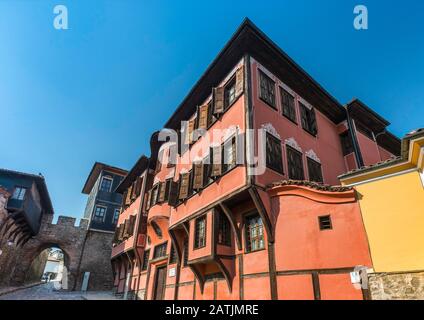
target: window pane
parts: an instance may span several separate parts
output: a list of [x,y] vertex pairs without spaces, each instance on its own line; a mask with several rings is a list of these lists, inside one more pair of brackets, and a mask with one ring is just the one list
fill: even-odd
[[111,189],[112,184],[113,180],[111,178],[107,177],[103,177],[101,183],[100,190],[103,191],[109,192]]

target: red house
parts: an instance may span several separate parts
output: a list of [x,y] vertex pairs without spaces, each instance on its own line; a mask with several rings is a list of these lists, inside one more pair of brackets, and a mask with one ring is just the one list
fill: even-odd
[[[400,141],[385,129],[390,124],[357,99],[343,107],[299,66],[249,21],[245,20],[231,39],[196,84],[165,125],[168,131],[157,132],[151,138],[151,157],[142,156],[117,189],[125,196],[112,251],[116,293],[141,299],[363,299],[367,293],[354,288],[350,274],[356,266],[373,267],[354,189],[338,187],[338,176],[353,169],[388,159],[400,153]],[[167,133],[178,132],[178,142],[171,133],[166,141],[159,141]]]

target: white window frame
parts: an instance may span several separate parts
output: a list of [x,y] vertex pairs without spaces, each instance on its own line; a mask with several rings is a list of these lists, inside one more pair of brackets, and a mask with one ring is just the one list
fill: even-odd
[[95,218],[97,217],[96,214],[97,208],[104,208],[105,210],[103,217],[102,222],[105,222],[105,220],[107,212],[107,207],[102,205],[95,205],[93,215],[93,219],[91,220],[95,220],[93,221],[97,222],[99,221]]
[[[28,188],[20,186],[15,186],[11,199],[16,200],[23,201],[25,198],[26,193]],[[19,189],[19,193],[17,195],[16,193]]]

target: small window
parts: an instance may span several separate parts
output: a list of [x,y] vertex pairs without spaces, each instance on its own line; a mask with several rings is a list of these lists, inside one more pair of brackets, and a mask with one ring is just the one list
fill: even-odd
[[27,189],[23,187],[15,187],[12,197],[12,199],[17,200],[23,200],[25,196],[26,192]]
[[202,216],[204,217],[197,218],[195,221],[194,249],[198,249],[206,246],[206,216]]
[[265,247],[264,234],[263,223],[261,218],[258,213],[254,215],[251,215],[247,217],[245,222],[246,226],[245,230],[246,234],[246,248],[247,252],[252,252],[264,249]]
[[319,224],[320,230],[332,230],[332,225],[331,216],[329,215],[325,216],[320,216],[319,219]]
[[282,151],[281,142],[280,140],[269,133],[266,133],[266,166],[271,169],[277,172],[282,174],[283,172],[282,155]]
[[112,178],[108,176],[103,176],[102,179],[101,183],[100,188],[101,191],[110,192],[112,186],[113,180]]
[[183,266],[187,266],[188,262],[189,250],[187,249],[189,249],[188,244],[188,240],[187,236],[184,240],[184,245],[183,243],[184,248],[183,259]]
[[154,230],[154,231],[159,238],[162,238],[162,232],[160,228],[155,221],[151,221],[151,225]]
[[177,255],[176,254],[176,250],[174,246],[175,245],[171,245],[171,248],[169,260],[169,264],[172,264],[176,263],[177,259],[176,260]]
[[218,244],[224,245],[227,246],[231,246],[231,234],[230,223],[227,218],[224,214],[220,212],[218,215]]
[[150,254],[150,250],[145,250],[143,254],[143,258],[142,269],[141,267],[142,271],[143,271],[147,270],[148,266],[149,258]]
[[232,138],[225,142],[223,146],[223,150],[222,154],[223,160],[223,173],[224,173],[230,170],[236,166],[236,139],[237,138],[233,137]]
[[349,130],[340,135],[340,137],[343,155],[345,156],[350,154],[354,152],[352,137]]
[[217,119],[214,114],[214,109],[213,111],[212,103],[209,103],[208,106],[208,111],[207,122],[207,126],[208,128],[214,124],[217,120]]
[[225,109],[232,105],[236,98],[236,80],[234,77],[228,84],[225,88],[224,95],[224,105]]
[[301,116],[302,128],[306,131],[315,136],[317,135],[317,128],[316,117],[315,112],[313,108],[310,108],[310,109],[303,104],[299,102]]
[[151,193],[150,204],[151,207],[155,205],[156,205],[158,198],[159,184],[158,184],[154,186]]
[[112,224],[116,225],[118,221],[120,213],[120,209],[115,209],[114,212],[113,221],[112,219]]
[[95,222],[99,222],[100,223],[104,222],[104,220],[106,213],[106,207],[100,206],[96,206],[95,209],[95,213],[93,219]]
[[309,158],[307,158],[308,171],[309,175],[309,180],[313,182],[322,183],[323,183],[323,179],[322,172],[321,164]]
[[261,71],[259,72],[260,90],[260,98],[273,108],[276,109],[275,104],[275,82],[263,72]]
[[280,88],[281,96],[282,112],[284,116],[293,122],[296,123],[296,118],[295,101],[295,97],[293,96],[288,92],[282,88]]
[[167,242],[164,243],[159,245],[157,245],[154,249],[154,259],[161,258],[161,257],[165,257],[166,255],[167,246]]
[[287,155],[288,167],[289,179],[296,180],[304,180],[304,171],[303,166],[302,155],[303,154],[298,151],[287,145],[286,147],[287,149]]
[[212,159],[211,161],[212,148],[210,149],[210,153],[208,156],[207,155],[203,161],[204,166],[203,171],[203,185],[206,186],[208,185],[214,181],[213,177],[211,176],[212,170]]
[[172,179],[167,179],[165,183],[165,189],[164,202],[168,202],[169,198],[170,189],[172,181]]

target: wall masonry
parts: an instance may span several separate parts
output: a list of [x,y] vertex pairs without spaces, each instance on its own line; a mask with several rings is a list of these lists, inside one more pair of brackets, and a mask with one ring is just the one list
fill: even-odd
[[424,300],[424,272],[416,272],[418,273],[413,273],[385,274],[387,273],[373,274],[369,274],[369,285],[371,297],[372,300]]

